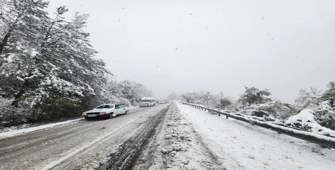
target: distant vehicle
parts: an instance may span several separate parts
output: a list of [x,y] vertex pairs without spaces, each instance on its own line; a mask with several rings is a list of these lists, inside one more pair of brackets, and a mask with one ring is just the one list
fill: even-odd
[[164,104],[168,103],[168,100],[161,100],[157,102],[160,104]]
[[139,105],[141,107],[151,107],[156,105],[157,104],[157,100],[155,98],[151,97],[144,97],[140,100]]
[[127,105],[123,104],[103,104],[91,110],[85,112],[81,115],[86,119],[106,119],[120,115],[123,115],[128,113],[129,109]]

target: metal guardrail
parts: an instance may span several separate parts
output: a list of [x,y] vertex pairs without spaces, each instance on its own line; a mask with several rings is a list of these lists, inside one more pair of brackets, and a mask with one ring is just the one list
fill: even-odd
[[227,118],[232,118],[241,121],[249,123],[253,125],[255,125],[281,133],[298,138],[312,142],[320,145],[324,147],[333,148],[335,148],[335,138],[330,137],[311,133],[311,132],[302,131],[287,127],[260,121],[258,120],[254,120],[248,119],[244,117],[221,111],[220,111],[216,109],[206,107],[201,105],[189,103],[184,103],[182,104],[188,105],[201,110],[206,111],[213,113],[218,114],[218,116],[224,115]]

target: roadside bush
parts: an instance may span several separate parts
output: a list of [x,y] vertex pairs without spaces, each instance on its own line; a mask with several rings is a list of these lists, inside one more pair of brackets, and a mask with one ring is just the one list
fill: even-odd
[[0,97],[0,128],[4,127],[8,127],[13,125],[17,125],[25,123],[27,123],[27,115],[31,114],[30,113],[30,112],[22,108],[17,108],[11,105],[11,104],[13,101],[13,99],[9,99]]
[[23,109],[22,108],[18,109],[12,106],[6,106],[0,108],[0,128],[5,127],[13,126],[23,124],[28,122],[28,118],[30,114],[31,113],[27,110]]
[[244,106],[250,106],[256,104],[263,104],[272,101],[271,96],[271,94],[269,90],[267,89],[259,89],[255,87],[245,87],[245,91],[240,97],[238,101],[240,103]]
[[335,130],[335,112],[333,108],[329,106],[328,101],[324,102],[322,102],[316,110],[315,108],[314,117],[315,115],[315,120],[322,126],[326,127],[330,129]]
[[[312,109],[305,109],[301,111],[297,114],[293,116],[292,116],[285,121],[285,126],[291,127],[297,129],[315,133],[327,136],[330,136],[335,137],[335,131],[325,126],[320,124],[318,119],[316,115],[316,109],[314,108]],[[322,119],[323,121],[326,119]],[[320,113],[323,114],[325,113]]]
[[277,118],[281,120],[284,120],[293,115],[297,113],[297,109],[295,108],[291,105],[286,103],[282,103],[278,101],[274,101],[276,102],[271,102],[266,104],[260,105],[257,109],[257,110],[265,112],[269,115],[270,115],[275,118]]
[[266,112],[261,110],[257,110],[255,111],[254,111],[250,114],[253,116],[261,117],[268,116],[270,115]]
[[38,104],[35,107],[30,118],[30,122],[53,121],[66,118],[71,118],[80,116],[80,114],[83,110],[84,107],[78,101],[71,99],[62,96],[52,95],[43,100]]

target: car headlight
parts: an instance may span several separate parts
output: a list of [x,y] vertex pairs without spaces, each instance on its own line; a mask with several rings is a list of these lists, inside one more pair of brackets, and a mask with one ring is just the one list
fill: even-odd
[[84,112],[83,111],[82,116],[86,116],[86,113]]

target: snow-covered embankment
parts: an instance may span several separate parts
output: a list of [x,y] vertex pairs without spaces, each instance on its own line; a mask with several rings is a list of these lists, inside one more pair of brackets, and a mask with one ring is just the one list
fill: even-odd
[[314,144],[304,140],[282,134],[244,122],[232,119],[227,119],[224,117],[219,117],[204,111],[199,110],[182,104],[178,104],[179,111],[187,120],[191,122],[194,128],[200,135],[210,150],[214,151],[216,155],[220,157],[223,161],[223,166],[229,169],[312,169],[322,169],[329,170],[335,167],[335,149],[322,148],[320,145]]

